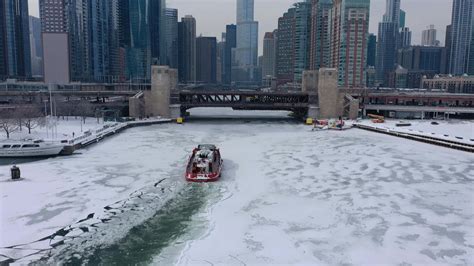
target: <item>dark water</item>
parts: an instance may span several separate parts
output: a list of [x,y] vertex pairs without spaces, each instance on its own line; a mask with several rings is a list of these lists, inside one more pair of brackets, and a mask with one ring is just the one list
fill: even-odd
[[217,183],[207,184],[193,184],[191,183],[169,202],[151,218],[142,224],[131,229],[125,237],[112,245],[104,247],[99,247],[92,251],[80,254],[81,256],[66,258],[60,264],[73,265],[143,265],[150,264],[157,255],[165,248],[172,244],[176,239],[189,231],[192,227],[191,222],[193,216],[202,210],[209,198],[208,195],[215,194]]

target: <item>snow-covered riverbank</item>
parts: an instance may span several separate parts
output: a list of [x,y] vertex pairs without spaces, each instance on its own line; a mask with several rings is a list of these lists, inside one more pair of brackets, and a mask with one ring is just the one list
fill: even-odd
[[[72,156],[21,164],[24,181],[9,182],[9,166],[0,166],[0,247],[23,244],[52,234],[93,214],[93,222],[106,221],[98,228],[83,226],[92,232],[90,239],[96,245],[116,241],[112,249],[90,254],[81,249],[84,239],[79,239],[70,254],[77,254],[81,260],[91,256],[103,264],[126,263],[134,264],[151,263],[167,265],[174,264],[279,264],[383,264],[467,264],[474,255],[474,195],[474,158],[472,154],[360,130],[311,132],[311,128],[290,120],[284,120],[286,113],[274,114],[268,119],[251,112],[242,120],[229,120],[229,110],[203,110],[200,117],[183,125],[169,124],[130,129]],[[221,182],[200,186],[190,186],[184,182],[183,172],[186,159],[193,147],[200,143],[214,143],[220,147],[224,160],[224,172]],[[169,197],[152,198],[154,194],[172,196],[180,190],[188,193],[177,197],[179,203],[172,203],[158,221],[130,230],[134,223],[144,223]],[[170,226],[181,222],[187,225],[169,231],[172,235],[160,234],[161,230],[153,231],[153,241],[160,241],[160,249],[148,250],[153,244],[146,241],[140,254],[135,254],[142,238],[149,235],[149,226]],[[120,203],[138,195],[144,199],[137,206],[123,210]],[[34,250],[0,249],[0,253],[16,258]],[[164,218],[192,208],[191,216],[178,217],[171,223]],[[205,120],[214,113],[218,120]],[[202,206],[186,205],[196,203],[197,196]],[[165,178],[164,186],[156,184]],[[25,248],[45,248],[35,246]]]
[[[432,137],[469,144],[474,144],[474,121],[466,120],[449,120],[445,121],[435,120],[408,120],[404,121],[396,120],[388,120],[384,123],[374,123],[370,120],[363,120],[357,123],[381,129],[385,129],[396,132],[413,134]],[[398,123],[407,123],[412,124],[409,126],[397,126]]]

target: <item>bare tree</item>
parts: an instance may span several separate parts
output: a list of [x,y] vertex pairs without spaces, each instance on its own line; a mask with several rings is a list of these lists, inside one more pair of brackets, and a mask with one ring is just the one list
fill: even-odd
[[77,106],[76,109],[78,113],[81,116],[82,120],[82,121],[85,125],[86,119],[89,116],[93,116],[94,114],[94,110],[92,105],[89,101],[85,100],[81,100]]
[[39,108],[35,106],[27,106],[23,108],[18,112],[20,117],[22,117],[22,122],[24,126],[28,129],[28,133],[31,134],[31,130],[36,128],[39,126],[45,125],[45,120]]
[[7,110],[2,110],[0,113],[0,130],[3,130],[5,133],[7,138],[9,139],[11,134],[19,129],[17,121],[15,118],[15,110],[11,109],[5,109]]

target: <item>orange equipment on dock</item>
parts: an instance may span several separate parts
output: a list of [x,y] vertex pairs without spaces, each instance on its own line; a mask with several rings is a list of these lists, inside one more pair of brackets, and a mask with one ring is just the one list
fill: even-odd
[[368,114],[368,117],[372,118],[372,122],[375,123],[384,123],[385,121],[385,117],[383,116],[371,114]]

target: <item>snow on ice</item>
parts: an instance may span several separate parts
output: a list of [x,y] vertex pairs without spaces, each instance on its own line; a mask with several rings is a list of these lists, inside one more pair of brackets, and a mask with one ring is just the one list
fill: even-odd
[[[93,219],[111,218],[104,207],[129,199],[136,194],[159,193],[162,188],[173,187],[175,191],[187,186],[183,174],[187,156],[194,146],[200,143],[212,143],[220,147],[224,160],[224,172],[220,182],[205,185],[213,187],[222,194],[217,197],[210,195],[204,208],[192,218],[190,228],[147,263],[177,264],[274,264],[278,263],[299,264],[382,264],[469,264],[474,256],[474,156],[468,153],[359,130],[311,132],[311,127],[283,120],[253,120],[257,113],[250,113],[238,121],[228,120],[233,113],[226,110],[196,110],[203,116],[219,113],[220,120],[199,119],[182,125],[170,124],[129,129],[71,157],[61,157],[22,164],[21,169],[25,179],[20,182],[9,182],[9,165],[0,166],[0,246],[4,247],[34,241],[94,214]],[[132,214],[137,217],[136,224],[150,216],[150,203]],[[21,257],[25,252],[0,249],[0,254]],[[119,237],[124,236],[133,225],[123,223]],[[272,113],[272,117],[279,119],[286,117],[286,112]],[[163,178],[167,179],[161,188],[154,187]]]

